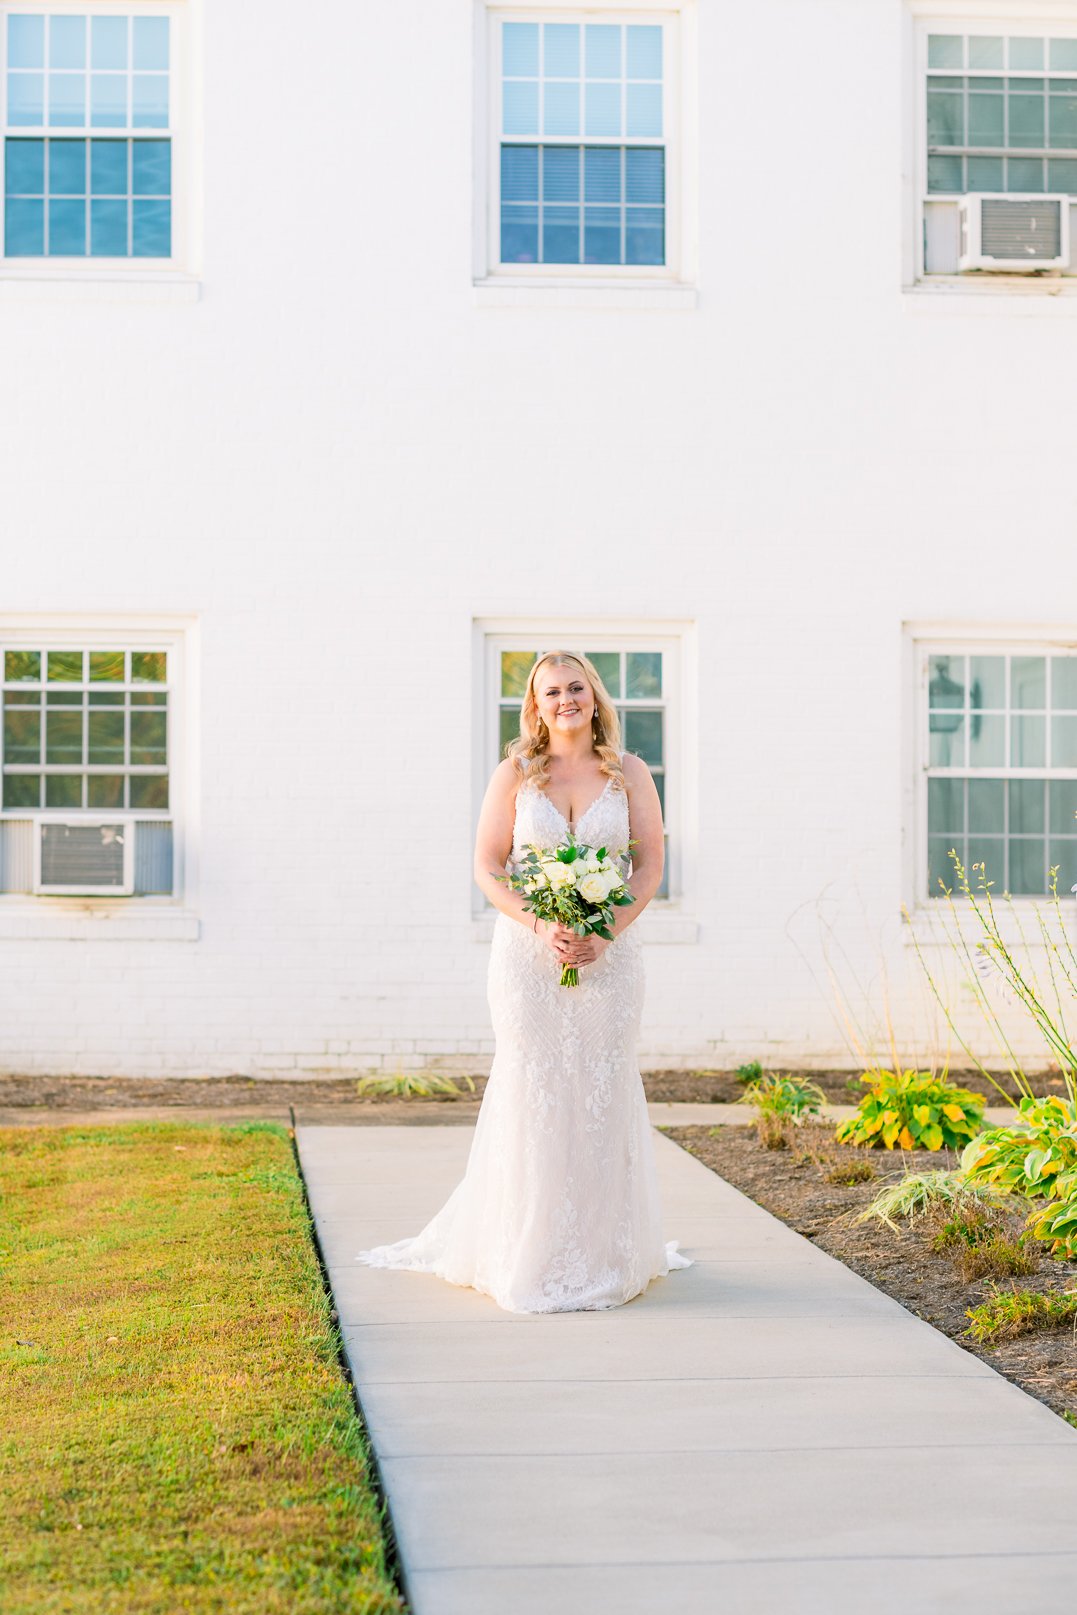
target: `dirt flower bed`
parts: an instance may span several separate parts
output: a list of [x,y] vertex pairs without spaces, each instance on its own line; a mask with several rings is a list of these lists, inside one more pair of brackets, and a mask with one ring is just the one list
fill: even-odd
[[[1077,1263],[1054,1262],[1030,1243],[1037,1264],[1032,1274],[1011,1279],[964,1281],[948,1254],[931,1250],[932,1229],[926,1222],[898,1223],[898,1233],[875,1221],[858,1225],[854,1220],[885,1183],[901,1176],[905,1167],[918,1171],[956,1166],[953,1154],[921,1152],[906,1155],[835,1145],[831,1126],[806,1125],[794,1136],[792,1149],[764,1150],[752,1128],[726,1126],[713,1132],[705,1127],[669,1127],[663,1132],[751,1199],[1060,1414],[1077,1415],[1077,1342],[1070,1327],[1033,1332],[997,1346],[979,1345],[968,1337],[967,1309],[983,1302],[999,1287],[1055,1294],[1077,1286]],[[827,1181],[861,1172],[869,1165],[877,1176],[855,1183]]]

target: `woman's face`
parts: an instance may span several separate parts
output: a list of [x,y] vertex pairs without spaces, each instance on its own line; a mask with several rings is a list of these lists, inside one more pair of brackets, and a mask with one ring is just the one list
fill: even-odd
[[540,666],[533,685],[538,713],[551,734],[571,735],[581,730],[589,731],[595,708],[594,692],[582,671],[574,666],[549,663]]

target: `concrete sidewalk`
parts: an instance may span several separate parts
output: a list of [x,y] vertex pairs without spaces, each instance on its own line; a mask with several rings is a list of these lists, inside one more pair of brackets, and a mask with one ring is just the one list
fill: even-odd
[[414,1615],[847,1615],[989,1615],[1027,1606],[1047,1615],[1071,1609],[1077,1570],[1077,1431],[763,1211],[664,1138],[655,1138],[669,1238],[678,1238],[697,1265],[654,1282],[643,1297],[616,1311],[532,1317],[502,1313],[490,1299],[425,1275],[369,1269],[353,1261],[357,1250],[419,1231],[463,1174],[470,1128],[300,1127],[299,1151],[364,1415],[381,1463]]

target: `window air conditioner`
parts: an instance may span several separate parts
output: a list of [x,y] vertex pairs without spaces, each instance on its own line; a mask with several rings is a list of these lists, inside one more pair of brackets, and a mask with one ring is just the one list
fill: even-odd
[[960,198],[960,270],[993,270],[1011,273],[1030,272],[1068,267],[1069,261],[1069,197],[1032,194],[1004,195],[973,193]]
[[95,895],[130,896],[133,890],[133,860],[134,822],[114,819],[85,819],[69,820],[42,818],[35,823],[33,891],[43,895]]

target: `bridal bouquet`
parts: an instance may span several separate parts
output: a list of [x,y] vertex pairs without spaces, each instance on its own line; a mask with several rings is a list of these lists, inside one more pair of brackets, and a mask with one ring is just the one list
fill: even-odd
[[[581,937],[593,934],[612,941],[613,908],[635,902],[615,858],[604,848],[595,849],[570,837],[553,849],[541,849],[529,844],[515,873],[503,877],[513,889],[525,895],[524,909],[544,920],[568,927]],[[560,980],[561,986],[579,986],[578,968],[564,965]]]

